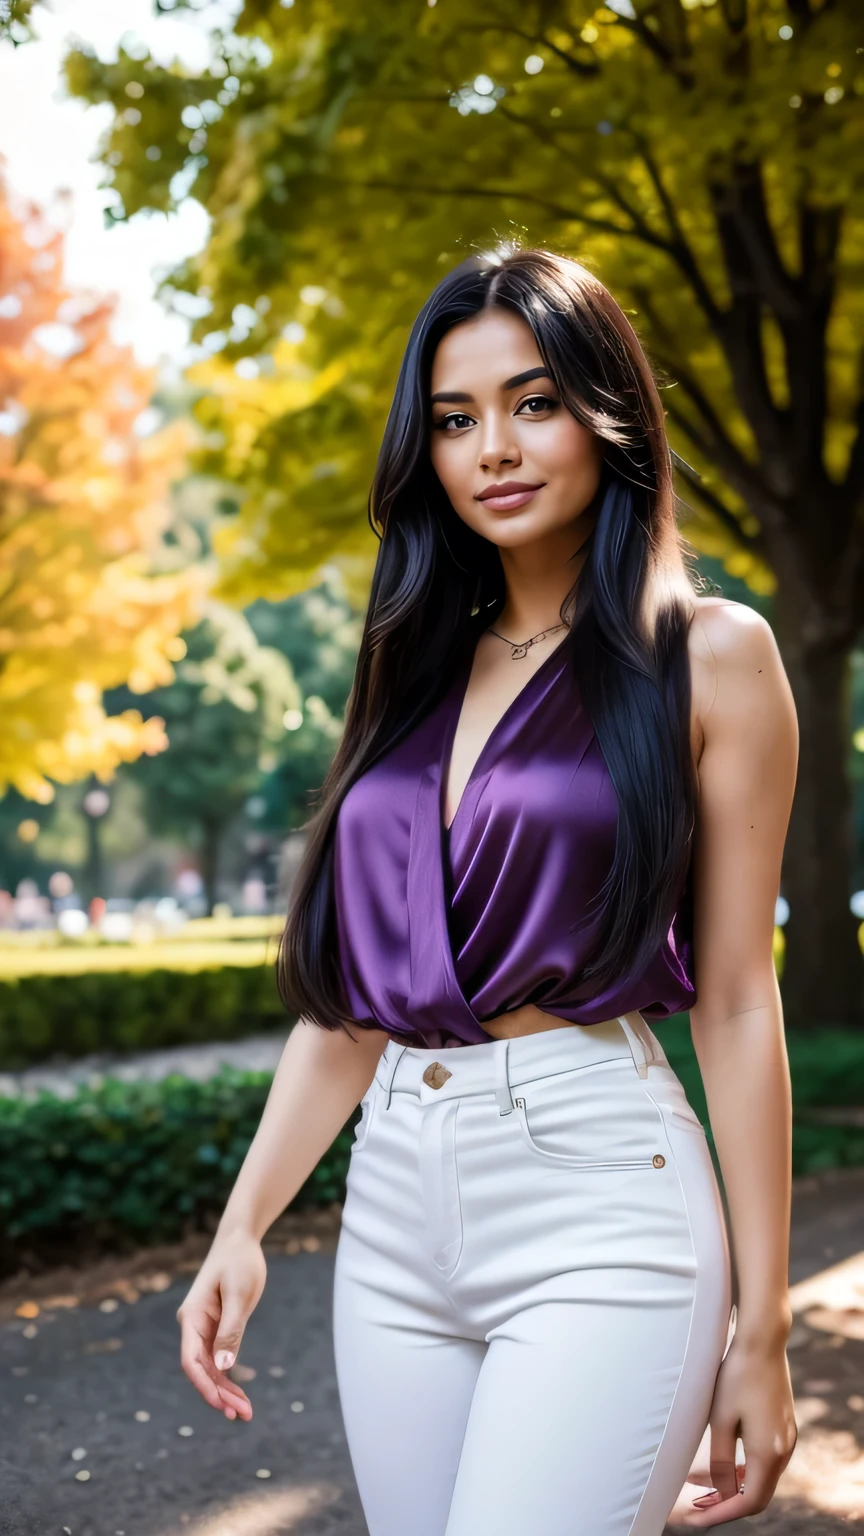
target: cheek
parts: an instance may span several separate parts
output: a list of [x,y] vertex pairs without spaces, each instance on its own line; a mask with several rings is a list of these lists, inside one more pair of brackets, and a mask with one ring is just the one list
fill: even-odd
[[575,475],[581,484],[594,482],[599,478],[602,456],[598,440],[570,416],[562,413],[549,423],[549,430],[538,447],[538,456],[547,467],[551,476],[557,474],[566,475],[571,481]]
[[474,466],[466,436],[461,438],[453,437],[444,443],[437,434],[430,445],[430,457],[432,465],[446,493],[453,504],[460,500],[472,499],[472,485],[471,474]]

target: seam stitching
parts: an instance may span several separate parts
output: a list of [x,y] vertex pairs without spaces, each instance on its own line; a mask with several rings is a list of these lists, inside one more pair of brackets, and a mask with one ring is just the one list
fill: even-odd
[[667,1415],[652,1463],[626,1536],[638,1536],[637,1525],[642,1507],[649,1491],[660,1453],[664,1445],[682,1382],[692,1339],[699,1279],[698,1258],[687,1196],[684,1187],[677,1158],[669,1136],[662,1110],[647,1085],[642,1082],[643,1091],[656,1110],[672,1159],[683,1203],[694,1262],[696,1266],[686,1339],[679,1372]]

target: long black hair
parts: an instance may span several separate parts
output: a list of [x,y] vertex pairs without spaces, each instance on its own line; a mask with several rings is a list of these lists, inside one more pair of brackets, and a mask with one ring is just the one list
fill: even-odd
[[690,674],[686,639],[695,604],[690,551],[677,527],[670,455],[656,379],[636,333],[606,287],[582,264],[547,250],[510,250],[466,259],[438,284],[415,320],[402,363],[369,498],[369,521],[380,542],[344,731],[307,828],[306,848],[294,883],[276,968],[281,998],[289,1010],[329,1029],[352,1023],[339,969],[333,885],[334,835],[339,807],[350,786],[436,705],[471,639],[493,622],[505,603],[505,581],[497,546],[476,533],[455,513],[430,463],[430,377],[435,348],[448,329],[488,308],[503,306],[526,321],[567,410],[603,440],[604,457],[584,563],[560,610],[571,626],[564,641],[617,796],[619,815],[614,861],[597,899],[597,941],[576,983],[600,992],[616,979],[644,968],[666,935],[688,882],[697,791],[690,746]]

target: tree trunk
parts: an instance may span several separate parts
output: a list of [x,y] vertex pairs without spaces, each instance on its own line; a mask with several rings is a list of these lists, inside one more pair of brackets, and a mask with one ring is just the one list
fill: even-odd
[[804,639],[805,619],[781,584],[775,599],[777,638],[796,704],[801,735],[797,785],[783,863],[781,889],[790,906],[781,986],[785,1022],[792,1027],[855,1026],[864,1023],[864,962],[857,938],[859,922],[850,909],[854,839],[852,790],[846,768],[851,727],[849,686],[850,670],[848,650]]
[[88,900],[105,896],[104,883],[104,873],[99,818],[85,813],[84,818],[86,828],[87,850],[83,882]]
[[208,915],[212,914],[217,898],[217,887],[219,859],[222,835],[222,825],[216,822],[208,821],[202,823],[203,836],[201,858],[202,867],[201,871],[204,887]]

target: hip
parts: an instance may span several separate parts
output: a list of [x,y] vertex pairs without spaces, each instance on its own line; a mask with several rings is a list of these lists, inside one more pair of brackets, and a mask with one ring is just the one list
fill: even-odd
[[481,1271],[493,1250],[510,1273],[558,1268],[606,1270],[645,1266],[691,1281],[700,1267],[729,1264],[721,1200],[705,1132],[656,1036],[638,1012],[591,1026],[572,1025],[442,1052],[388,1043],[366,1096],[352,1151],[343,1222],[347,1235],[393,1263],[428,1263],[444,1279]]

